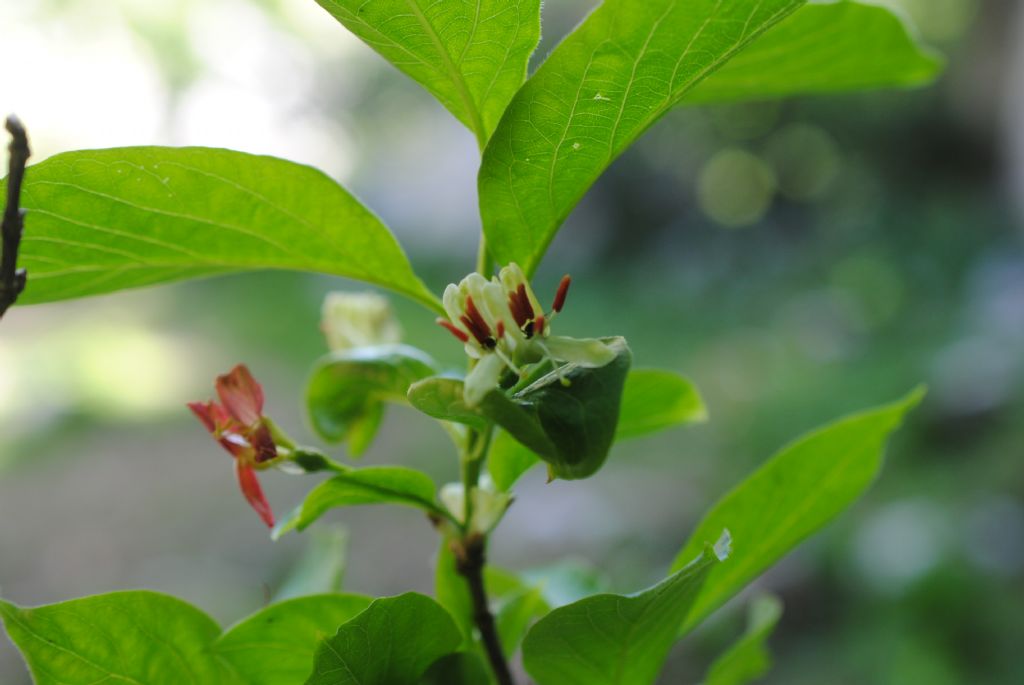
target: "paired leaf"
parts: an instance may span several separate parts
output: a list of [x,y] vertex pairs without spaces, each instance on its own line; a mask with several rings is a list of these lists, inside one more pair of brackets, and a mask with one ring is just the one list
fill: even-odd
[[474,2],[439,2],[428,0],[316,0],[324,9],[381,55],[424,87],[476,135],[482,147],[490,136],[512,96],[524,81],[529,58],[540,38],[540,0],[478,0]]
[[874,480],[882,465],[884,448],[888,437],[900,425],[905,414],[920,402],[925,390],[918,388],[898,402],[850,416],[810,433],[784,448],[716,504],[697,527],[688,543],[677,557],[673,568],[679,568],[702,548],[702,541],[715,531],[727,528],[744,544],[738,547],[728,565],[712,570],[682,628],[686,633],[800,542],[823,526],[857,499]]
[[339,627],[365,610],[372,601],[369,597],[347,594],[326,594],[298,598],[271,605],[234,626],[214,643],[213,649],[216,654],[232,665],[246,685],[280,685],[300,682],[309,675],[317,647],[323,639],[335,635]]
[[441,304],[415,274],[397,242],[380,220],[333,180],[313,168],[274,158],[210,148],[137,147],[73,152],[58,155],[29,168],[23,192],[23,206],[30,212],[21,252],[21,264],[32,274],[21,304],[54,301],[191,278],[255,269],[290,269],[328,273],[362,280],[400,292],[438,312]]
[[275,539],[294,529],[304,530],[327,511],[337,507],[389,503],[416,507],[434,515],[449,516],[435,501],[436,486],[429,476],[417,470],[395,466],[357,468],[335,476],[321,483],[312,490],[301,504],[275,526],[272,535]]
[[499,390],[488,393],[478,407],[469,408],[463,400],[462,380],[441,377],[425,379],[410,387],[409,400],[413,406],[436,418],[481,427],[494,422],[547,462],[553,477],[575,479],[589,477],[603,465],[611,445],[618,419],[622,390],[632,357],[624,338],[607,338],[602,341],[616,352],[615,360],[597,369],[567,364],[549,373],[510,396]]
[[461,640],[459,631],[446,611],[432,599],[414,592],[393,597],[374,600],[366,610],[340,627],[335,635],[323,641],[316,652],[313,672],[305,685],[393,685],[417,683],[431,665],[441,658],[455,651]]
[[381,418],[384,402],[407,403],[406,395],[412,383],[437,373],[436,365],[430,357],[416,348],[405,345],[382,345],[371,347],[362,347],[329,354],[319,360],[316,364],[308,384],[306,394],[307,405],[314,429],[326,441],[333,443],[348,439],[350,453],[358,456],[368,447],[375,434]]
[[[489,249],[499,264],[515,261],[532,273],[562,222],[605,168],[662,115],[691,96],[695,102],[772,97],[794,93],[919,83],[935,74],[935,61],[921,52],[898,22],[879,14],[885,10],[848,3],[808,7],[786,20],[805,0],[764,0],[757,2],[722,2],[718,0],[649,0],[607,0],[557,47],[514,97],[486,149],[479,177],[480,208]],[[729,72],[730,60],[742,60],[747,46],[753,53]],[[768,30],[777,24],[785,32],[776,37]]]
[[[706,420],[707,412],[697,389],[688,379],[670,371],[649,369],[631,370],[626,378],[614,441],[641,436],[668,428]],[[488,469],[498,488],[507,491],[528,470],[538,462],[539,456],[504,432],[500,432],[494,437],[488,458]]]
[[524,666],[539,685],[649,685],[653,683],[676,637],[679,623],[687,616],[707,576],[727,555],[728,538],[724,535],[716,552],[709,544],[695,560],[660,583],[638,594],[627,596],[609,594],[592,596],[553,611],[537,623],[526,636],[523,647]]
[[221,632],[219,626],[203,612],[175,598],[147,591],[129,591],[83,598],[35,608],[22,608],[0,600],[0,616],[11,639],[21,651],[37,685],[89,685],[100,682],[117,681],[150,685],[219,685],[239,682],[227,664],[221,661],[210,648]]
[[936,76],[942,67],[942,58],[917,44],[902,21],[886,7],[842,0],[833,4],[808,4],[764,35],[699,84],[683,98],[685,105],[776,98],[800,94],[821,93],[885,87],[913,86],[928,82]]
[[754,600],[750,607],[748,625],[745,634],[713,663],[709,669],[704,685],[746,685],[767,672],[771,665],[771,657],[765,646],[766,641],[774,629],[782,614],[782,602],[774,596],[761,596]]

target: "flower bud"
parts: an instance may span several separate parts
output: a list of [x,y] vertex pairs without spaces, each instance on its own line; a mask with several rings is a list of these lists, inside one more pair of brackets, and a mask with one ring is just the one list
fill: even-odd
[[331,292],[325,297],[322,308],[322,321],[321,326],[329,347],[333,351],[341,351],[354,348],[396,343],[400,341],[402,332],[386,297],[370,292],[361,293]]
[[[499,522],[510,503],[511,499],[509,494],[497,490],[490,476],[485,474],[480,479],[478,485],[473,491],[473,506],[469,528],[471,532],[486,534]],[[457,521],[463,524],[465,515],[465,491],[462,483],[454,482],[443,486],[439,494],[441,501]]]

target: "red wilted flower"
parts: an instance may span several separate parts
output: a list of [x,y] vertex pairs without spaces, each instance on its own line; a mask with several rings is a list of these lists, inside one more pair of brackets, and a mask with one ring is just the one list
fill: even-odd
[[217,377],[215,385],[220,404],[214,401],[188,403],[189,407],[216,440],[234,457],[237,476],[242,493],[263,521],[271,528],[274,524],[274,516],[256,476],[258,466],[277,458],[277,448],[266,421],[262,415],[264,396],[261,386],[254,379],[245,365],[239,364],[228,373]]

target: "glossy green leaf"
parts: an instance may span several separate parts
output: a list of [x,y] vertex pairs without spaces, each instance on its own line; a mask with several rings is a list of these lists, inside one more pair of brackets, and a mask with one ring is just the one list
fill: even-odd
[[[668,428],[706,420],[707,414],[704,404],[695,386],[686,378],[670,371],[649,369],[630,370],[624,386],[618,422],[615,433],[615,441],[638,437]],[[539,457],[527,447],[502,431],[495,435],[489,454],[487,467],[498,488],[506,492],[522,475],[539,461]]]
[[[516,262],[532,273],[562,222],[605,168],[658,119],[692,92],[697,99],[752,99],[823,89],[822,84],[833,84],[837,89],[921,82],[935,73],[930,57],[923,56],[898,23],[864,15],[843,4],[818,8],[805,17],[786,18],[805,4],[803,0],[772,0],[724,2],[717,0],[649,0],[607,0],[557,47],[515,96],[486,149],[479,177],[480,208],[488,246],[498,263]],[[717,72],[760,40],[772,41],[715,84]],[[783,21],[799,22],[778,41],[765,32]],[[843,45],[848,51],[838,58],[827,49]],[[825,35],[809,35],[806,31],[820,31],[827,24]],[[706,78],[708,83],[704,96],[698,91]]]
[[627,596],[607,594],[589,597],[555,610],[539,621],[528,633],[523,645],[523,658],[526,669],[539,685],[652,685],[676,637],[678,626],[688,613],[706,578],[727,556],[728,536],[723,536],[717,551],[708,546],[688,565],[653,587],[636,594]]
[[357,348],[326,355],[316,363],[307,386],[306,399],[312,425],[321,438],[329,442],[348,440],[350,453],[360,455],[372,440],[380,421],[384,402],[407,403],[406,395],[412,383],[437,373],[436,365],[430,357],[416,348],[405,345],[383,345]]
[[380,220],[333,180],[313,168],[278,159],[218,149],[141,147],[71,152],[55,156],[28,169],[22,204],[29,210],[20,262],[30,273],[27,289],[18,302],[26,304],[74,298],[165,282],[253,269],[294,269],[346,276],[390,288],[440,312],[439,302],[418,279],[397,242]]
[[882,467],[884,448],[889,435],[899,427],[905,414],[920,402],[925,390],[919,388],[897,402],[847,417],[810,433],[785,447],[717,503],[698,525],[690,540],[676,558],[674,568],[678,568],[700,550],[703,540],[715,531],[728,528],[736,539],[747,542],[738,546],[729,564],[712,571],[683,627],[684,632],[691,629],[799,543],[830,521],[859,497],[873,481]]
[[312,673],[305,685],[399,685],[416,683],[438,659],[455,651],[461,640],[459,631],[446,611],[432,599],[416,593],[407,593],[394,597],[377,599],[363,612],[340,627],[335,635],[323,641],[317,649]]
[[799,94],[822,93],[860,89],[919,85],[933,79],[943,66],[941,58],[918,45],[900,19],[885,7],[841,0],[834,4],[808,4],[771,30],[699,84],[684,97],[684,103],[695,104],[784,97]]
[[332,508],[362,505],[390,503],[415,507],[434,515],[443,516],[448,514],[435,502],[436,486],[429,476],[417,470],[394,466],[359,468],[333,477],[321,483],[310,492],[302,503],[275,526],[272,534],[275,539],[294,529],[302,531]]
[[90,685],[107,682],[142,683],[146,685],[233,685],[240,682],[227,664],[211,651],[211,646],[220,634],[220,627],[203,612],[175,598],[147,591],[129,591],[83,598],[35,608],[22,608],[0,600],[0,614],[9,637],[21,651],[37,685]]
[[760,596],[753,601],[750,608],[747,628],[745,634],[713,663],[709,669],[704,685],[746,685],[766,673],[771,665],[771,658],[765,643],[777,624],[782,614],[782,602],[774,596]]
[[271,605],[237,624],[226,632],[213,646],[214,652],[231,665],[247,685],[283,685],[287,683],[300,683],[309,675],[317,646],[323,639],[335,635],[339,627],[366,609],[373,600],[369,597],[347,594],[325,594],[298,598]]
[[457,652],[443,657],[430,666],[419,682],[419,685],[487,685],[492,682],[492,678],[485,664],[477,654],[470,652]]
[[439,2],[428,0],[316,0],[324,9],[381,55],[423,86],[475,134],[482,147],[489,137],[513,95],[525,79],[528,60],[540,38],[540,0],[490,0]]
[[348,535],[344,528],[324,526],[311,532],[306,538],[306,548],[289,572],[274,595],[274,601],[278,602],[303,596],[337,592],[341,590],[346,567]]

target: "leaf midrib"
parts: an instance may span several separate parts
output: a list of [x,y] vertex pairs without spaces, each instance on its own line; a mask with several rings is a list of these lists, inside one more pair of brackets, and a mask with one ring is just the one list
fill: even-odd
[[[470,94],[464,78],[441,41],[440,37],[423,13],[416,0],[406,0],[407,5],[425,32],[429,37],[449,76],[471,120],[471,127],[477,139],[479,147],[483,151],[487,141],[481,114]],[[467,41],[466,51],[470,47]]]

